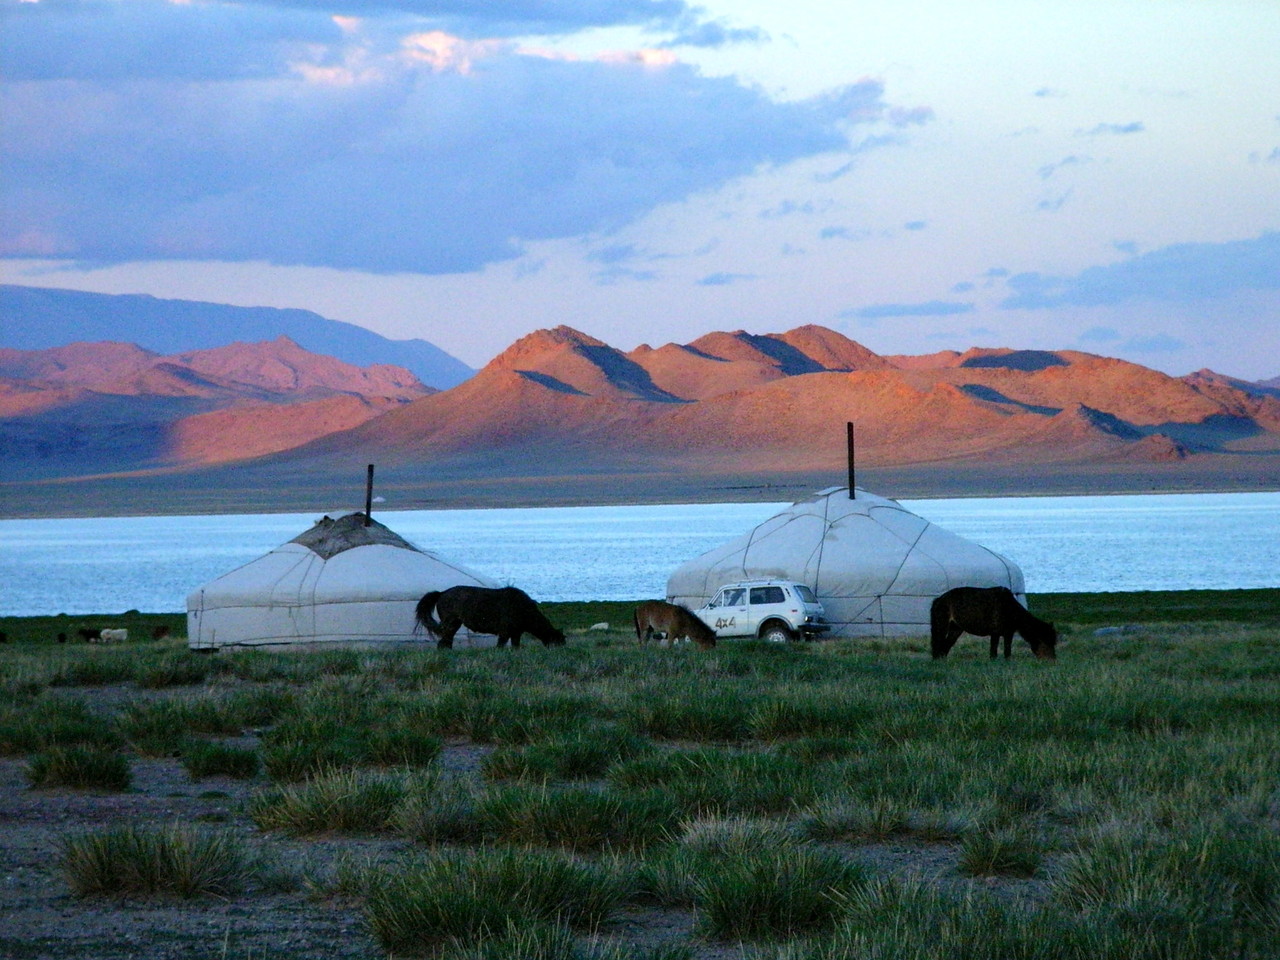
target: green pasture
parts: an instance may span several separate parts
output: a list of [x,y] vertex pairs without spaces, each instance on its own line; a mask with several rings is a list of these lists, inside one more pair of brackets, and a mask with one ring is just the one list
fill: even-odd
[[[544,604],[550,618],[570,634],[567,647],[547,649],[530,639],[519,649],[188,653],[180,615],[0,618],[0,755],[22,763],[31,789],[130,790],[130,766],[164,757],[198,779],[226,776],[251,788],[239,821],[196,833],[137,828],[69,835],[51,852],[75,897],[101,897],[112,888],[236,899],[290,887],[257,860],[253,844],[275,837],[316,845],[317,857],[292,896],[339,895],[359,903],[372,956],[694,959],[707,954],[794,960],[849,958],[1175,959],[1280,958],[1280,589],[1032,596],[1031,609],[1063,630],[1057,662],[1036,661],[1018,640],[1012,661],[989,661],[985,639],[964,637],[948,660],[931,661],[926,637],[788,644],[722,643],[715,649],[639,647],[630,632],[631,602]],[[97,648],[53,639],[83,623],[127,627],[141,639],[167,624],[175,637]],[[342,838],[395,837],[404,844],[391,863],[365,864],[332,851]],[[663,917],[693,913],[693,931],[672,934]],[[460,750],[476,758],[466,769],[444,762]],[[660,932],[634,945],[636,926]]]

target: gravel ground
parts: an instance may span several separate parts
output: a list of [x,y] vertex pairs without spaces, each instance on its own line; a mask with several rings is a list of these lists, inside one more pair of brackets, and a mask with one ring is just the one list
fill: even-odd
[[[0,758],[0,958],[35,960],[123,960],[137,957],[152,960],[342,960],[385,956],[366,927],[359,902],[316,894],[304,879],[326,877],[342,855],[392,862],[414,851],[414,845],[396,838],[333,836],[296,840],[259,831],[245,812],[247,800],[266,783],[217,777],[194,783],[176,759],[131,758],[133,785],[127,793],[102,793],[64,789],[30,789],[23,758]],[[78,898],[71,893],[59,863],[62,838],[88,830],[129,825],[162,826],[174,824],[195,825],[238,835],[252,852],[263,857],[286,882],[253,886],[232,898]],[[1036,896],[1038,881],[967,880],[955,871],[959,848],[946,844],[920,845],[886,843],[846,849],[847,856],[864,861],[878,874],[920,874],[942,884],[977,885],[1015,896]],[[690,910],[628,908],[595,937],[601,941],[652,946],[668,942],[693,942],[696,960],[741,960],[752,952],[741,944],[700,941],[693,937],[697,919]],[[441,766],[460,775],[474,774],[487,748],[453,743],[441,754]]]

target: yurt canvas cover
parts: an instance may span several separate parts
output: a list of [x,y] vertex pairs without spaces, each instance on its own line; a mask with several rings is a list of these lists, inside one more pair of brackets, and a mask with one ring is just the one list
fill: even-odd
[[364,513],[354,513],[334,519],[326,516],[307,531],[264,556],[218,578],[190,594],[187,600],[189,646],[193,649],[209,649],[232,645],[262,646],[423,641],[424,635],[415,629],[415,604],[425,593],[461,584],[495,586],[499,584],[430,552],[421,550],[373,519],[366,527]]
[[1018,566],[999,554],[938,527],[895,502],[857,489],[852,500],[844,487],[827,489],[778,513],[749,532],[682,565],[668,578],[667,599],[696,609],[706,603],[724,583],[751,578],[785,578],[809,585],[822,602],[834,636],[928,634],[931,600],[956,586],[1006,586],[1025,604],[1025,582]]

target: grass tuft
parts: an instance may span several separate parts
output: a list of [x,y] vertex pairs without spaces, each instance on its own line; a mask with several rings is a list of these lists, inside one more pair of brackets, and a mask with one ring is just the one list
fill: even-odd
[[82,700],[55,696],[41,696],[26,704],[0,709],[0,755],[8,755],[29,753],[54,747],[91,746],[107,749],[117,747],[121,741],[113,728],[92,712]]
[[125,757],[105,749],[88,746],[55,747],[33,755],[26,769],[27,779],[33,788],[71,787],[69,788],[122,792],[129,789],[131,782],[129,763]]
[[260,765],[257,750],[204,741],[194,740],[189,742],[182,753],[182,763],[193,782],[210,777],[224,776],[236,779],[251,779],[257,775]]
[[161,894],[189,897],[204,895],[225,896],[239,892],[251,876],[251,864],[242,846],[234,839],[224,835],[201,833],[178,827],[158,829],[126,827],[64,838],[62,845],[62,867],[73,894],[79,897],[96,896],[122,897]]
[[694,881],[695,899],[705,933],[710,937],[753,941],[786,939],[802,935],[813,935],[832,930],[841,914],[840,900],[866,881],[863,868],[845,860],[833,852],[809,845],[794,845],[789,847],[739,851],[708,862],[705,873]]
[[262,793],[251,799],[248,812],[256,825],[265,830],[277,830],[298,836],[329,832],[359,833],[391,830],[393,813],[407,793],[405,778],[400,775],[367,773],[349,769],[337,769],[323,772],[302,783]]
[[556,780],[600,778],[616,762],[637,756],[647,749],[646,741],[625,729],[614,725],[599,725],[579,732],[522,746],[501,746],[485,757],[482,767],[484,775],[489,779]]
[[962,843],[959,867],[961,873],[970,876],[1001,876],[1032,877],[1039,869],[1044,856],[1043,844],[1025,829],[1003,827],[973,831],[965,836]]
[[482,796],[477,805],[477,816],[484,836],[503,843],[562,847],[570,850],[639,849],[664,839],[674,830],[679,818],[679,810],[671,797],[661,791],[638,791],[623,793],[586,787],[551,788],[547,786],[511,785],[493,789]]
[[565,855],[531,850],[481,849],[472,853],[445,852],[405,867],[378,883],[368,896],[367,920],[382,949],[392,953],[416,956],[431,954],[463,944],[475,945],[504,936],[509,930],[542,925],[555,925],[572,929],[596,927],[613,913],[632,889],[629,878],[619,870],[571,859]]

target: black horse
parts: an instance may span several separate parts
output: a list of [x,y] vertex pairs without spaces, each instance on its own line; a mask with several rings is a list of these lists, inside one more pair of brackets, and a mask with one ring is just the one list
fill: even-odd
[[1009,589],[1004,587],[979,588],[975,587],[959,587],[948,591],[933,601],[931,608],[931,646],[933,659],[940,659],[947,656],[962,632],[990,637],[990,658],[996,658],[999,642],[1003,638],[1004,658],[1010,658],[1013,634],[1018,632],[1029,644],[1035,656],[1042,659],[1055,659],[1057,632],[1053,624],[1035,617],[1020,603]]
[[[551,624],[528,595],[515,587],[487,588],[462,585],[425,594],[416,606],[416,620],[436,639],[439,648],[451,648],[454,636],[460,627],[465,626],[473,633],[493,634],[497,636],[497,646],[502,647],[510,640],[512,647],[518,647],[523,633],[530,633],[547,646],[559,646],[565,643],[565,634]],[[433,611],[439,615],[439,622],[432,616]]]

